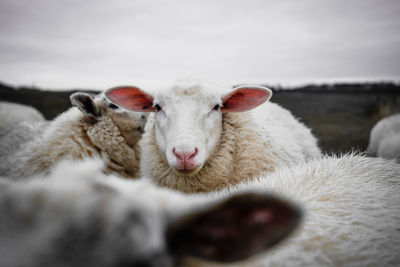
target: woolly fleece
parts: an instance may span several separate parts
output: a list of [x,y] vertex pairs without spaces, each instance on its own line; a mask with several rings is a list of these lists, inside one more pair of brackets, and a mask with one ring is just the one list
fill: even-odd
[[101,157],[105,163],[105,173],[113,172],[125,177],[137,177],[139,167],[140,153],[138,142],[141,137],[141,133],[137,130],[138,126],[144,127],[145,120],[139,119],[136,120],[130,116],[128,120],[124,114],[112,114],[99,99],[98,103],[102,116],[95,119],[84,114],[75,107],[71,108],[67,111],[58,116],[55,120],[50,123],[44,131],[28,142],[20,146],[19,150],[2,150],[0,154],[0,175],[17,178],[30,176],[35,174],[47,172],[51,166],[63,158],[76,159],[81,159],[85,157]]
[[[273,173],[259,177],[256,181],[231,187],[222,191],[223,195],[245,190],[256,191],[272,191],[289,196],[305,208],[306,214],[303,224],[292,237],[288,239],[282,244],[262,255],[256,256],[248,261],[228,266],[398,266],[400,259],[400,254],[398,250],[400,246],[400,165],[392,161],[355,155],[348,155],[339,158],[333,157],[325,157],[320,160],[315,160],[286,168],[282,168]],[[187,261],[187,266],[224,266],[203,262]]]

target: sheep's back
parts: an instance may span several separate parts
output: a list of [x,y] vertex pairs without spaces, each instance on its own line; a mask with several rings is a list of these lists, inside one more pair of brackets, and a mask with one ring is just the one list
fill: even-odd
[[257,126],[257,130],[263,138],[267,138],[271,145],[273,150],[275,150],[279,153],[285,155],[282,160],[287,162],[285,163],[302,162],[308,158],[320,158],[321,152],[317,144],[317,140],[312,134],[310,129],[297,119],[293,115],[289,110],[283,108],[277,104],[269,102],[251,111],[251,114]]
[[252,266],[319,266],[323,265],[348,266],[392,266],[400,263],[400,255],[398,251],[400,244],[400,233],[399,229],[400,221],[400,165],[388,160],[350,155],[339,158],[325,158],[321,160],[316,160],[288,168],[283,168],[271,174],[263,176],[257,181],[248,185],[239,186],[240,190],[246,188],[252,190],[268,190],[281,193],[292,198],[303,206],[306,214],[303,224],[293,237],[288,239],[284,244],[269,252],[253,259]]
[[29,121],[33,122],[40,121],[45,121],[44,117],[39,111],[34,108],[30,106],[17,103],[5,102],[0,102],[0,126],[7,124],[13,124],[25,121]]

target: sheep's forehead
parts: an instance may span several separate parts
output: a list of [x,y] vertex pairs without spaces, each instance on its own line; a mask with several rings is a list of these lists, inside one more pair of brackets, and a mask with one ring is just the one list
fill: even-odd
[[174,85],[167,90],[158,94],[156,98],[159,102],[163,102],[163,104],[182,105],[186,104],[193,105],[198,105],[208,107],[221,103],[221,96],[229,90],[226,87],[213,84],[184,83],[179,83]]

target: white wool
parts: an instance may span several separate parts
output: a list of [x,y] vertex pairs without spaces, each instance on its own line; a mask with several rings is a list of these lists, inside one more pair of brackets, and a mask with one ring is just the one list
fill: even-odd
[[[105,171],[117,173],[126,177],[136,177],[138,172],[140,155],[138,143],[141,137],[146,120],[146,116],[118,108],[114,109],[108,108],[108,101],[101,95],[93,100],[97,114],[87,114],[75,107],[70,108],[52,121],[44,123],[40,122],[26,122],[10,127],[4,127],[0,129],[0,175],[17,178],[48,172],[51,166],[64,158],[79,159],[87,157],[100,157],[106,164]],[[81,93],[88,97],[90,95]]]
[[[232,85],[226,82],[219,81],[214,79],[209,79],[206,77],[194,77],[182,76],[182,77],[175,79],[170,85],[171,88],[175,87],[176,88],[194,88],[198,87],[209,94],[214,94],[219,95],[228,93],[232,89]],[[155,96],[159,94],[165,94],[167,90],[165,85],[157,87],[148,87],[150,88],[144,87],[148,92]]]
[[[126,258],[132,258],[137,260],[151,258],[164,250],[164,241],[162,233],[164,226],[163,213],[158,206],[139,196],[131,196],[118,193],[118,185],[111,186],[118,178],[110,176],[106,177],[102,172],[103,166],[103,161],[84,160],[77,162],[64,161],[57,165],[51,173],[45,176],[37,176],[30,180],[18,183],[7,181],[0,181],[0,207],[4,213],[14,215],[12,222],[3,217],[0,240],[0,266],[66,266],[70,264],[77,266],[113,266]],[[138,190],[155,188],[150,183],[143,181],[138,181]],[[134,184],[130,185],[126,183],[123,187],[128,186],[133,195],[136,190]],[[64,251],[71,248],[58,245],[71,246],[72,250],[70,256]],[[91,235],[97,236],[91,241]],[[27,222],[21,219],[24,215]],[[102,229],[96,228],[100,224]],[[84,244],[91,246],[84,248]]]
[[0,126],[8,124],[12,125],[20,122],[27,121],[44,121],[45,119],[39,111],[34,108],[30,106],[17,103],[6,102],[0,101]]
[[5,161],[9,154],[21,149],[21,146],[23,146],[34,139],[37,136],[43,133],[50,123],[49,121],[33,121],[35,122],[27,121],[17,123],[0,126],[0,161]]
[[378,149],[377,156],[390,159],[391,158],[396,158],[400,161],[400,131],[397,135],[393,135],[382,140],[381,141]]
[[384,118],[377,122],[372,129],[370,134],[369,145],[367,150],[369,154],[380,157],[389,158],[396,158],[400,159],[400,114],[396,114],[391,116]]
[[[282,168],[271,174],[262,176],[256,181],[239,185],[223,191],[223,194],[244,190],[269,191],[277,192],[289,196],[303,206],[306,213],[302,226],[297,230],[295,234],[281,245],[263,255],[256,256],[247,261],[228,266],[396,266],[400,261],[400,254],[397,250],[400,246],[400,165],[388,160],[371,158],[354,155],[348,155],[340,158],[332,157],[326,157],[320,160],[315,160],[287,168]],[[204,266],[214,266],[205,263]]]
[[[134,266],[143,262],[151,263],[151,266],[172,266],[166,248],[164,232],[169,221],[185,213],[203,207],[205,203],[211,203],[212,198],[204,196],[188,196],[168,189],[156,187],[149,179],[129,180],[102,173],[104,161],[97,159],[86,159],[79,161],[64,160],[52,167],[48,174],[35,176],[23,181],[15,181],[0,179],[0,210],[9,217],[2,217],[0,231],[0,266],[16,267],[59,266],[114,266],[123,261]],[[70,248],[72,254],[67,253]],[[87,244],[91,247],[82,247]]]
[[[43,257],[52,261],[46,263],[54,266],[54,255],[63,248],[52,242],[58,236],[86,236],[83,232],[69,233],[70,225],[78,225],[90,232],[96,222],[92,212],[101,216],[106,235],[94,240],[90,250],[85,249],[74,251],[72,257],[90,259],[85,266],[107,266],[128,255],[132,259],[156,259],[159,252],[165,250],[164,232],[168,221],[190,210],[194,211],[216,200],[233,194],[247,192],[272,192],[289,196],[300,204],[306,213],[301,227],[286,241],[265,253],[236,264],[231,262],[228,266],[396,266],[400,261],[398,250],[400,243],[400,165],[392,161],[355,155],[347,155],[340,158],[328,157],[279,169],[273,173],[259,177],[256,181],[244,183],[214,193],[189,195],[153,185],[149,179],[123,180],[111,175],[102,174],[102,161],[62,162],[48,175],[20,183],[0,181],[0,208],[13,214],[25,214],[25,218],[36,224],[2,224],[8,235],[0,235],[0,244],[8,247],[0,247],[0,266],[44,266]],[[182,266],[224,266],[188,258],[181,262]],[[24,258],[13,254],[10,246],[24,247]],[[63,266],[63,260],[71,263],[71,259],[60,258],[58,263]],[[152,266],[169,266],[164,262]],[[128,227],[124,221],[130,222],[132,228]],[[84,266],[85,262],[81,262],[75,266]],[[115,240],[122,240],[129,243],[119,243]],[[122,226],[124,231],[117,231]],[[3,242],[8,237],[13,239]]]

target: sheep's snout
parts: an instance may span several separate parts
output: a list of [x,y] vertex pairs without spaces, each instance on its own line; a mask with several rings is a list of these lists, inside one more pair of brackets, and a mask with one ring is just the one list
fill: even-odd
[[172,151],[172,152],[176,159],[176,164],[175,168],[179,171],[183,173],[190,173],[197,169],[200,166],[196,163],[195,158],[198,153],[198,148],[196,147],[195,146],[194,150],[188,151],[182,150],[178,150],[174,147]]
[[179,142],[171,142],[166,151],[167,160],[169,165],[172,170],[179,174],[190,175],[188,176],[195,175],[201,169],[205,161],[205,155],[204,146],[200,145],[198,141],[193,140],[193,138],[186,138],[182,136],[178,138]]

